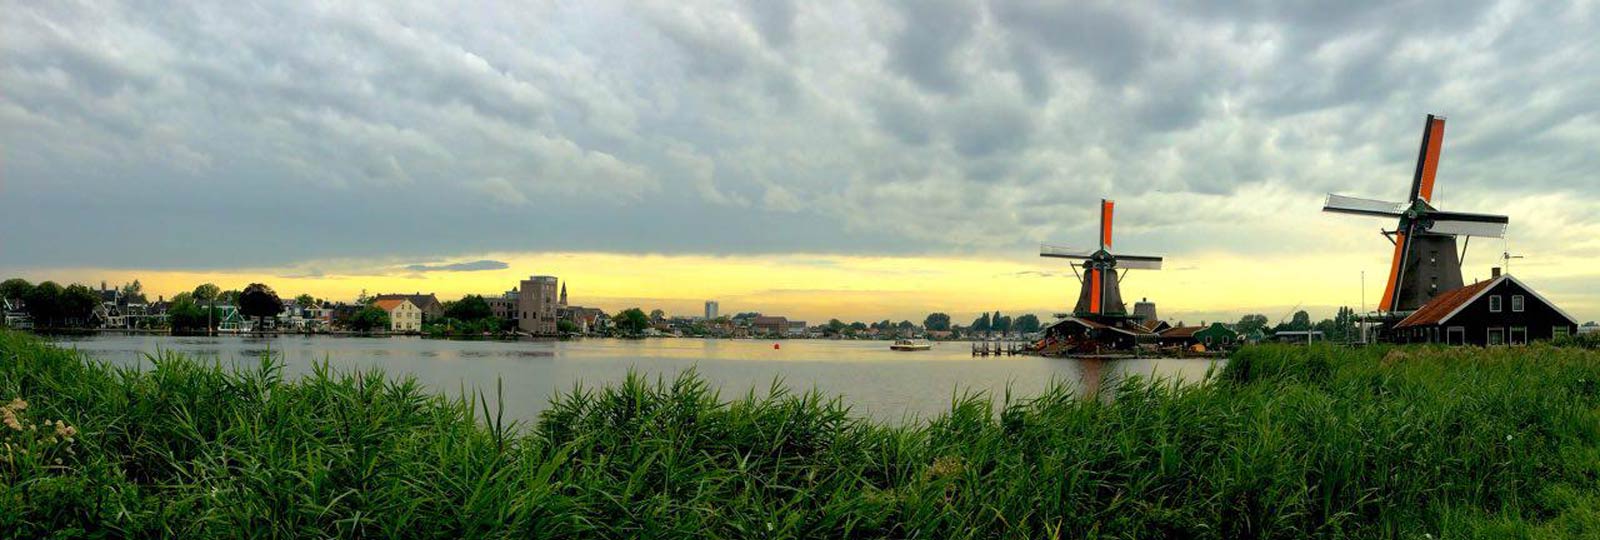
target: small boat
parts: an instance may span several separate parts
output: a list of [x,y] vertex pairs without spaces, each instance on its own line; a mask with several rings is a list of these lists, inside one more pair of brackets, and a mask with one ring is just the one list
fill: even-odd
[[902,339],[895,342],[890,348],[897,351],[922,351],[931,349],[932,343],[927,341],[919,340]]

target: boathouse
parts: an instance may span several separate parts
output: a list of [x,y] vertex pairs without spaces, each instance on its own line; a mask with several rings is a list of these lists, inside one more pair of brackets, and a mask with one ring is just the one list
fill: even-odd
[[1440,343],[1454,345],[1514,345],[1576,334],[1578,321],[1516,278],[1495,268],[1492,279],[1455,289],[1439,295],[1395,325],[1389,336],[1394,341],[1404,343]]

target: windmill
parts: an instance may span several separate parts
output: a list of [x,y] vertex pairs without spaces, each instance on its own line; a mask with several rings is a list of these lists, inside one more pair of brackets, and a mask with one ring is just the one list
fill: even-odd
[[1465,246],[1458,257],[1456,238],[1464,235],[1468,244],[1471,237],[1502,237],[1509,221],[1506,216],[1442,211],[1433,206],[1435,179],[1443,139],[1445,118],[1429,114],[1427,118],[1408,202],[1399,203],[1329,194],[1323,210],[1329,212],[1399,219],[1394,231],[1382,231],[1394,245],[1390,271],[1379,307],[1380,312],[1407,312],[1416,310],[1435,296],[1463,285],[1460,268]]
[[1080,265],[1085,271],[1079,275],[1081,289],[1074,313],[1075,317],[1097,319],[1124,319],[1130,317],[1120,295],[1118,270],[1144,269],[1159,270],[1162,261],[1161,257],[1148,256],[1118,255],[1111,253],[1114,201],[1102,199],[1100,207],[1101,211],[1099,249],[1091,253],[1058,246],[1041,245],[1040,257],[1070,259],[1076,275]]

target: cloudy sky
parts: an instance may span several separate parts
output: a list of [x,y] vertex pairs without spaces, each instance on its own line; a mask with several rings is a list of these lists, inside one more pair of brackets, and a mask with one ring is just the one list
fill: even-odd
[[1128,276],[1124,296],[1153,298],[1167,316],[1212,319],[1259,311],[1275,319],[1299,304],[1322,316],[1347,303],[1376,302],[1390,249],[1377,230],[1388,223],[1318,212],[1325,192],[1396,200],[1405,198],[1426,113],[1448,116],[1438,192],[1443,208],[1510,214],[1508,239],[1473,241],[1464,272],[1483,277],[1504,250],[1523,255],[1511,269],[1582,320],[1600,314],[1600,3],[1440,2],[888,2],[525,2],[463,9],[436,2],[178,6],[162,2],[0,2],[0,274],[96,284],[139,278],[157,293],[173,294],[205,279],[230,288],[264,280],[282,292],[351,298],[359,291],[436,291],[446,296],[502,291],[527,274],[556,274],[572,284],[574,301],[613,309],[639,304],[692,314],[705,298],[721,299],[725,310],[855,319],[914,318],[938,309],[963,317],[984,309],[1046,312],[1068,308],[1077,286],[1068,268],[1036,256],[1039,242],[1085,246],[1093,242],[1097,199],[1117,199],[1116,247],[1167,257],[1167,269]]

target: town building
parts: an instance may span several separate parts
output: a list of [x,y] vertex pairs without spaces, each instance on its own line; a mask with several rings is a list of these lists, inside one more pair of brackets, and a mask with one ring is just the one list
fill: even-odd
[[713,320],[719,317],[720,306],[718,301],[713,300],[709,300],[704,303],[704,319],[709,320]]
[[764,335],[787,335],[789,328],[788,320],[784,317],[776,316],[758,316],[753,319],[752,324],[753,330],[755,334]]
[[787,335],[791,337],[802,337],[806,335],[808,327],[806,321],[796,321],[790,320],[788,323]]
[[560,301],[558,290],[558,279],[552,276],[532,276],[520,282],[518,292],[517,312],[518,330],[533,335],[555,335],[557,331],[557,324]]
[[373,305],[388,312],[390,321],[389,331],[394,332],[419,332],[421,329],[424,312],[408,298],[393,298],[383,299],[379,298]]
[[484,297],[484,298],[490,309],[493,316],[504,321],[517,321],[517,311],[518,293],[517,289],[512,289],[498,296],[490,295]]
[[442,304],[433,293],[424,294],[418,292],[410,294],[380,294],[375,299],[379,301],[400,299],[404,299],[409,301],[422,312],[425,317],[431,319],[438,318],[443,316],[444,308]]
[[1578,331],[1578,321],[1516,278],[1495,268],[1491,279],[1440,294],[1412,313],[1391,329],[1389,339],[1404,343],[1440,343],[1452,345],[1520,345],[1536,340],[1545,340],[1572,335]]

